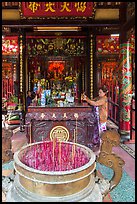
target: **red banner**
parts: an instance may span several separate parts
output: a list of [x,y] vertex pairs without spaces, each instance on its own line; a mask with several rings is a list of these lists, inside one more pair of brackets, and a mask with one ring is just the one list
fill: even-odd
[[91,17],[93,14],[93,7],[94,3],[92,2],[21,2],[21,9],[22,17],[66,17],[75,17],[73,16],[80,17]]

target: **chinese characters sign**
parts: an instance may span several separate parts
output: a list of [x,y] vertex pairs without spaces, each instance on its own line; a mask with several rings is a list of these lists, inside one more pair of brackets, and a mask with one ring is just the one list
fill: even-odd
[[93,2],[22,2],[21,4],[21,8],[22,16],[27,17],[66,17],[75,17],[73,16],[82,17],[91,17],[93,14]]

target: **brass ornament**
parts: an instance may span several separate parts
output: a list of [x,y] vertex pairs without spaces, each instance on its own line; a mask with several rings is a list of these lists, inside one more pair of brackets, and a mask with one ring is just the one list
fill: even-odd
[[50,139],[52,140],[56,138],[57,138],[58,141],[68,141],[69,139],[69,131],[67,130],[68,129],[63,126],[55,126],[50,132]]

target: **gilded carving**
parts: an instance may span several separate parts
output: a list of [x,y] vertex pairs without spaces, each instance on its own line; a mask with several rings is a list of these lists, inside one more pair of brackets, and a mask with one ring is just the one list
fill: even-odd
[[68,141],[69,137],[69,131],[67,130],[68,129],[63,126],[56,126],[53,128],[52,129],[50,132],[50,139],[52,140],[56,138],[58,141]]
[[39,9],[37,8],[41,5],[35,2],[29,2],[28,8],[34,13]]

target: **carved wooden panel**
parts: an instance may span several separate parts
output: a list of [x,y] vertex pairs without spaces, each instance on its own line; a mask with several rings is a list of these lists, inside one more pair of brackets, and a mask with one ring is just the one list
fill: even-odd
[[70,107],[29,107],[28,112],[26,115],[25,120],[28,125],[31,123],[31,134],[32,132],[31,138],[32,142],[36,141],[46,140],[50,140],[50,134],[54,127],[61,126],[67,129],[69,136],[69,141],[73,141],[74,137],[74,130],[76,134],[76,142],[83,144],[94,146],[95,144],[98,145],[98,140],[95,138],[99,137],[98,124],[97,118],[95,113],[91,106],[85,106],[87,107],[80,105],[82,106],[76,107],[78,106]]
[[2,163],[4,163],[10,161],[12,158],[13,160],[13,157],[11,149],[11,142],[12,132],[10,132],[10,131],[3,128],[2,131]]

